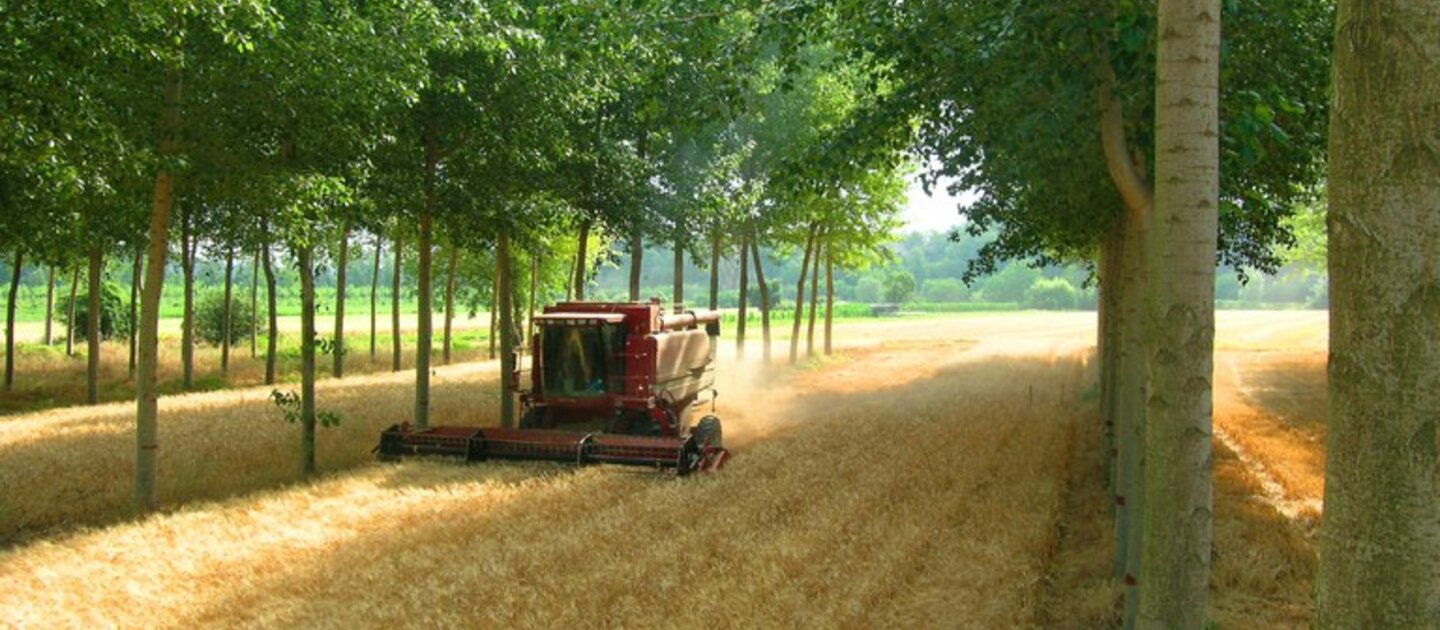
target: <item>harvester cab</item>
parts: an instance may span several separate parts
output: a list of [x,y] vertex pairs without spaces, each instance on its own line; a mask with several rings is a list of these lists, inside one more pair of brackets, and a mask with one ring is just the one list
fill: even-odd
[[523,410],[519,429],[442,426],[419,429],[401,423],[382,432],[378,453],[383,460],[416,455],[449,455],[473,461],[492,459],[564,461],[578,463],[612,463],[675,469],[678,474],[719,469],[727,458],[719,418],[703,410],[713,411],[716,348],[719,334],[719,314],[711,311],[666,314],[659,300],[646,303],[608,303],[568,302],[545,308],[532,324],[529,366],[506,379],[507,394],[519,394]]

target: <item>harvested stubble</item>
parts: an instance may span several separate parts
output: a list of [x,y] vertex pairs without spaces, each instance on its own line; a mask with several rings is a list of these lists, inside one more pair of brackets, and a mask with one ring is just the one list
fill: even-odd
[[1254,459],[1279,486],[1281,498],[1295,507],[1301,519],[1316,522],[1324,493],[1326,389],[1326,354],[1322,352],[1251,352],[1228,354],[1217,361],[1217,408],[1215,421],[1247,456]]
[[1307,536],[1303,527],[1280,513],[1272,503],[1264,499],[1264,492],[1257,480],[1225,445],[1216,441],[1215,446],[1215,512],[1211,583],[1211,618],[1219,628],[1261,629],[1284,628],[1309,628],[1313,626],[1313,588],[1318,559],[1317,541]]
[[844,394],[798,395],[758,392],[738,395],[751,409],[728,415],[727,434],[747,446],[722,474],[679,480],[607,468],[572,469],[538,464],[467,467],[433,461],[369,467],[303,487],[271,491],[14,550],[0,557],[0,624],[189,626],[197,624],[271,626],[524,626],[891,627],[895,626],[1006,627],[1034,625],[1041,580],[1056,540],[1055,513],[1062,504],[1072,409],[1053,400],[1026,404],[1028,383],[1076,385],[1075,362],[998,360],[934,370],[912,383]]
[[[0,544],[72,527],[105,524],[126,518],[130,510],[135,410],[133,403],[117,403],[95,407],[72,407],[0,420],[0,487],[9,489],[0,497]],[[268,398],[270,389],[265,387],[162,397],[160,404],[159,499],[165,505],[230,496],[299,480],[299,427],[286,423]],[[319,429],[317,459],[321,472],[347,469],[369,461],[379,430],[411,415],[414,385],[413,371],[321,381],[317,389],[320,408],[341,413],[340,427]],[[432,415],[439,421],[469,424],[487,423],[497,395],[497,364],[490,362],[439,368],[432,380]]]

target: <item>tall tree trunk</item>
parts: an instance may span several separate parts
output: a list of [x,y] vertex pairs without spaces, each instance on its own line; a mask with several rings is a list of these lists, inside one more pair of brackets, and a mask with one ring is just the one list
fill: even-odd
[[191,232],[191,211],[182,207],[181,230],[181,255],[183,282],[182,342],[181,349],[183,381],[183,388],[188,391],[193,385],[194,363],[194,311],[193,307],[194,289],[194,236]]
[[88,284],[87,349],[87,404],[92,405],[98,404],[99,400],[98,384],[101,346],[100,341],[101,308],[100,303],[101,278],[103,271],[103,252],[98,246],[92,246],[89,252]]
[[265,279],[267,299],[267,335],[265,373],[265,385],[273,385],[276,380],[277,349],[279,336],[278,325],[276,282],[272,258],[272,254],[267,233],[262,252],[262,262]]
[[446,273],[446,281],[444,301],[444,308],[445,312],[443,329],[442,356],[443,363],[447,365],[451,364],[452,330],[454,306],[454,298],[456,286],[456,276],[459,257],[459,248],[450,242]]
[[740,272],[739,281],[738,310],[736,328],[736,356],[743,361],[745,350],[745,334],[746,330],[749,282],[748,272],[749,268],[749,243],[748,236],[742,236],[739,253]]
[[158,361],[158,321],[168,246],[167,233],[173,202],[173,175],[164,167],[177,148],[180,117],[182,79],[180,67],[172,66],[165,74],[164,100],[159,147],[161,169],[157,170],[152,195],[145,283],[142,296],[139,348],[138,376],[136,384],[137,416],[134,504],[140,513],[153,512],[158,506],[155,486],[158,449],[158,398],[156,384]]
[[1166,254],[1148,257],[1147,298],[1147,357],[1148,373],[1145,523],[1141,566],[1144,571],[1138,622],[1141,628],[1203,628],[1206,624],[1212,539],[1213,490],[1211,470],[1214,295],[1219,203],[1219,80],[1221,0],[1160,0],[1157,54],[1155,212],[1147,251]]
[[592,225],[589,219],[581,222],[578,240],[578,245],[573,278],[573,296],[576,301],[585,301],[585,286],[587,282],[588,270],[588,241]]
[[718,232],[712,237],[711,248],[709,300],[709,308],[713,311],[718,310],[719,274],[719,269],[721,258],[721,239]]
[[128,377],[134,378],[137,365],[137,338],[139,326],[139,293],[142,282],[143,264],[143,249],[137,249],[133,262],[131,296],[129,307],[129,338]]
[[685,311],[684,289],[684,250],[682,238],[678,236],[674,242],[673,259],[673,270],[672,274],[673,282],[672,294],[673,298],[673,309],[677,314]]
[[[1097,355],[1100,363],[1102,437],[1104,483],[1112,495],[1117,492],[1117,452],[1118,402],[1120,386],[1120,350],[1121,339],[1120,328],[1122,301],[1122,266],[1125,233],[1123,219],[1106,231],[1100,245],[1100,258],[1098,266],[1099,286]],[[1112,514],[1115,505],[1111,501]]]
[[370,298],[370,329],[369,348],[370,360],[373,364],[377,358],[377,335],[378,289],[381,256],[383,245],[381,236],[376,234]]
[[792,333],[790,344],[789,362],[792,366],[797,363],[802,322],[804,317],[805,300],[804,289],[813,249],[815,245],[818,228],[818,223],[811,223],[808,234],[796,287],[795,298],[796,303],[794,318],[792,324]]
[[644,252],[643,237],[638,229],[630,237],[630,251],[631,257],[629,275],[629,298],[631,302],[639,302],[641,298],[642,265]]
[[1329,404],[1325,501],[1317,592],[1317,628],[1434,628],[1440,625],[1440,430],[1440,349],[1435,342],[1440,323],[1440,272],[1434,264],[1440,257],[1440,153],[1435,142],[1440,125],[1440,82],[1435,79],[1436,62],[1440,59],[1440,12],[1434,2],[1342,0],[1338,8],[1330,134],[1329,191],[1330,357],[1328,369]]
[[391,294],[392,356],[392,372],[399,372],[401,368],[401,356],[402,350],[400,322],[401,324],[400,302],[403,243],[401,223],[397,217],[395,237],[393,243],[394,253]]
[[46,304],[44,327],[43,344],[48,347],[53,344],[53,333],[52,329],[53,317],[55,275],[55,269],[53,265],[48,268],[47,275]]
[[[538,258],[533,251],[530,254],[530,279],[528,299],[528,313],[525,330],[528,331],[533,324],[536,310],[536,304],[538,288]],[[528,339],[522,338],[521,343],[528,343]]]
[[501,353],[500,358],[501,384],[500,419],[502,428],[510,428],[515,426],[515,406],[514,393],[510,387],[511,377],[515,369],[515,348],[513,294],[513,272],[510,251],[510,239],[507,231],[501,230],[498,239],[496,256],[497,278],[497,308],[501,319],[500,330]]
[[297,248],[301,289],[301,400],[300,421],[302,430],[301,449],[301,474],[308,479],[316,473],[316,406],[315,402],[316,360],[316,340],[315,293],[311,247]]
[[74,346],[76,310],[76,304],[78,297],[78,290],[81,271],[77,265],[72,272],[72,278],[67,309],[67,324],[66,347],[65,353],[69,357],[74,357]]
[[436,181],[438,164],[438,147],[434,138],[427,138],[426,147],[425,196],[419,223],[419,232],[417,240],[418,254],[417,264],[418,286],[416,377],[414,416],[412,422],[417,429],[428,428],[429,410],[430,362],[432,347],[432,250],[433,216],[437,203]]
[[259,326],[258,293],[258,280],[260,275],[261,257],[260,251],[257,247],[252,266],[250,270],[252,283],[251,289],[251,315],[252,327],[250,337],[250,353],[251,359],[255,359],[258,355],[257,349]]
[[233,314],[232,301],[232,294],[234,259],[234,247],[227,248],[224,284],[223,325],[221,338],[221,367],[222,375],[228,375],[228,371],[231,343],[232,318]]
[[1115,573],[1123,578],[1125,599],[1123,619],[1125,627],[1133,627],[1137,621],[1140,595],[1142,524],[1145,497],[1146,361],[1144,354],[1145,327],[1143,318],[1146,276],[1145,243],[1149,216],[1153,203],[1153,194],[1143,174],[1146,170],[1142,164],[1137,164],[1126,134],[1123,111],[1119,99],[1114,95],[1115,73],[1107,63],[1099,67],[1101,83],[1098,90],[1102,147],[1108,171],[1125,208],[1123,225],[1124,235],[1121,270],[1120,342],[1117,346],[1120,376],[1117,391],[1117,465],[1115,497]]
[[352,228],[350,219],[346,218],[343,223],[340,234],[338,256],[336,271],[336,300],[335,304],[334,337],[332,348],[332,377],[337,378],[342,378],[344,374],[344,363],[346,354],[345,333],[345,321],[348,267],[349,261],[349,236]]
[[824,329],[824,354],[829,357],[833,352],[833,314],[835,298],[834,283],[833,255],[832,248],[834,243],[827,240],[825,251],[826,272],[825,276],[826,292],[826,303]]
[[7,392],[13,390],[14,376],[15,348],[15,320],[19,286],[23,268],[23,251],[17,247],[14,262],[6,309],[6,352],[5,375],[5,388]]
[[497,355],[498,321],[498,308],[500,288],[500,259],[497,251],[492,272],[492,293],[489,305],[488,350],[488,360],[495,360]]
[[1118,465],[1115,504],[1115,567],[1124,584],[1126,625],[1133,627],[1138,611],[1140,593],[1141,557],[1146,459],[1146,410],[1147,372],[1144,353],[1144,294],[1146,283],[1144,252],[1147,216],[1132,212],[1127,215],[1122,281],[1121,344],[1119,348],[1120,390],[1117,394]]
[[824,238],[817,238],[813,256],[810,287],[811,292],[806,339],[806,354],[810,357],[815,356],[815,331],[817,319],[818,291],[820,282],[819,278],[821,258],[821,254],[824,249]]
[[770,365],[772,358],[771,330],[770,319],[771,302],[769,287],[765,278],[760,249],[758,234],[752,234],[750,241],[752,258],[757,282],[759,289],[761,321],[762,329],[762,357],[765,365]]

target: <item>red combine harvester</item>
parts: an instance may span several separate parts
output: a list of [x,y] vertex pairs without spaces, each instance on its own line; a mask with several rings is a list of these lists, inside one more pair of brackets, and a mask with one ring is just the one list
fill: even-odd
[[[693,421],[703,393],[710,392],[713,406],[716,349],[719,335],[719,313],[706,311],[666,314],[658,300],[647,303],[563,303],[545,308],[542,315],[535,317],[528,391],[519,391],[524,411],[519,429],[440,426],[417,430],[404,423],[382,431],[378,452],[381,459],[392,460],[414,455],[445,455],[472,461],[497,460],[545,460],[578,463],[610,463],[675,469],[678,475],[721,468],[727,458],[719,419],[712,414]],[[520,389],[521,371],[505,386],[512,391]]]

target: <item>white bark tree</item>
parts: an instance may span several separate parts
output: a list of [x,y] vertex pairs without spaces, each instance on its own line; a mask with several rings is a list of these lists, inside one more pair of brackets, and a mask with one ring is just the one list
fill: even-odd
[[1430,0],[1343,0],[1338,7],[1334,65],[1334,100],[1331,112],[1328,225],[1331,322],[1328,385],[1329,404],[1325,503],[1317,593],[1318,628],[1440,628],[1440,411],[1440,266],[1440,88],[1440,4]]

